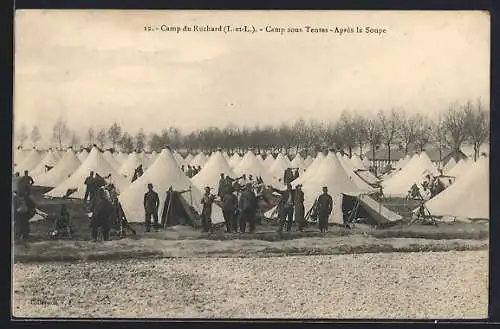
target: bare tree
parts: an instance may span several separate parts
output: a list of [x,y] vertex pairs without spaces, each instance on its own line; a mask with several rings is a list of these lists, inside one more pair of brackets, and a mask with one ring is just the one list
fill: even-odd
[[399,126],[399,116],[397,112],[393,109],[387,114],[382,111],[378,111],[378,118],[380,122],[381,134],[381,141],[387,149],[388,155],[388,161],[391,162],[391,147],[397,134]]
[[424,151],[426,146],[431,142],[432,132],[431,122],[428,117],[418,113],[413,117],[413,121],[415,126],[415,140],[414,142],[418,148],[420,152]]
[[135,137],[135,147],[138,153],[139,152],[143,152],[145,147],[146,140],[146,136],[142,128],[140,130]]
[[367,123],[365,119],[357,113],[356,114],[353,120],[353,124],[355,140],[360,149],[360,155],[363,155],[363,146],[367,141],[368,137],[367,136]]
[[32,130],[30,137],[34,147],[37,147],[37,144],[41,137],[38,126],[35,125]]
[[89,145],[93,145],[95,141],[95,133],[93,128],[91,127],[90,127],[87,132],[87,140]]
[[98,146],[102,149],[103,149],[105,145],[107,140],[107,136],[106,131],[103,127],[102,129],[100,129],[96,136],[96,141]]
[[446,129],[447,137],[447,142],[454,152],[459,152],[461,146],[467,137],[467,127],[466,122],[467,118],[465,110],[469,105],[469,102],[464,106],[459,107],[455,104],[451,104],[448,109],[444,117],[444,128]]
[[474,151],[474,161],[479,157],[480,147],[489,137],[489,113],[483,109],[482,105],[480,99],[474,107],[469,101],[464,108],[466,119],[466,129],[468,137],[470,141],[473,145]]
[[382,140],[382,129],[380,123],[380,121],[375,119],[376,118],[371,118],[366,121],[367,140],[370,146],[372,153],[372,158],[375,164],[375,155],[376,151],[380,144]]
[[134,151],[134,142],[132,136],[126,132],[125,132],[117,143],[118,144],[120,145],[122,152],[130,153]]
[[352,156],[352,150],[354,146],[355,148],[356,142],[356,134],[355,119],[350,112],[344,110],[341,114],[339,123],[338,127],[342,136],[343,144],[348,149],[349,153],[349,158],[353,157]]
[[21,149],[24,145],[24,144],[28,138],[28,135],[26,130],[26,126],[23,124],[18,131],[17,136],[16,136],[19,143],[21,147]]
[[398,136],[402,143],[406,154],[408,155],[409,145],[415,142],[417,128],[416,124],[417,120],[414,116],[408,116],[404,111],[400,115],[400,126],[398,132]]
[[114,150],[115,148],[116,150],[116,146],[121,137],[122,133],[122,130],[118,123],[114,122],[112,126],[108,129],[108,136]]
[[75,149],[78,148],[78,144],[80,143],[80,140],[76,133],[77,132],[72,132],[71,135],[70,145]]
[[63,118],[59,117],[53,126],[52,135],[53,140],[58,144],[60,150],[61,149],[63,148],[63,144],[65,140],[68,136],[69,132],[66,122]]
[[441,112],[438,116],[437,120],[431,125],[431,132],[432,130],[431,139],[432,143],[438,148],[439,154],[439,162],[440,166],[444,165],[442,163],[443,151],[447,145],[446,140],[446,129],[444,123],[444,119],[442,114]]

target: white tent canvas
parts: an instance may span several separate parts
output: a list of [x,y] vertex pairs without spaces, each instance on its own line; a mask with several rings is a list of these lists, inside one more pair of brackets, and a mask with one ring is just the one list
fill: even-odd
[[86,186],[84,185],[84,181],[91,171],[98,174],[103,177],[107,176],[109,174],[113,175],[111,179],[118,190],[121,191],[127,186],[127,182],[124,177],[118,174],[113,168],[104,158],[101,152],[97,148],[93,148],[86,159],[81,165],[70,177],[63,181],[45,195],[49,197],[63,197],[66,193],[68,189],[77,189],[77,191],[70,196],[73,198],[78,198],[82,199],[84,197]]
[[454,158],[450,158],[450,159],[443,168],[443,174],[446,174],[457,164]]
[[238,153],[234,153],[231,157],[228,163],[233,169],[238,165],[242,158],[240,157]]
[[[155,191],[159,194],[160,199],[159,218],[163,209],[166,196],[166,191],[171,187],[177,191],[187,190],[191,187],[191,193],[182,194],[186,201],[194,207],[199,214],[203,208],[200,202],[202,198],[202,193],[182,172],[177,163],[173,155],[168,149],[164,149],[159,155],[156,160],[143,175],[125,189],[119,198],[126,216],[130,222],[140,222],[144,221],[144,212],[143,199],[146,192],[148,183],[152,183]],[[213,206],[212,223],[218,223],[223,222],[222,209],[214,204]]]
[[461,176],[471,168],[474,163],[473,159],[467,158],[469,159],[462,159],[452,168],[448,171],[447,175],[453,177],[458,178]]
[[38,186],[54,187],[56,186],[71,176],[80,166],[81,162],[78,158],[75,153],[72,149],[68,149],[64,155],[58,163],[49,171],[33,178],[34,180],[34,184]]
[[422,152],[418,155],[415,154],[412,158],[402,170],[396,173],[382,182],[383,191],[386,196],[397,196],[402,197],[407,195],[412,185],[416,183],[418,184],[422,182],[425,174],[430,172],[433,176],[438,174],[436,167],[429,158],[426,152]]
[[278,154],[272,165],[269,167],[269,171],[275,180],[282,180],[284,175],[284,171],[288,168],[291,168],[292,166],[290,162],[282,153]]
[[77,154],[78,159],[82,162],[84,162],[88,156],[89,154],[89,152],[88,151],[84,149],[85,150],[83,150]]
[[128,178],[133,176],[135,171],[140,164],[143,164],[143,160],[139,155],[137,152],[133,152],[128,155],[128,157],[118,171],[119,174],[124,176]]
[[321,152],[319,152],[313,162],[302,175],[301,175],[295,180],[294,181],[294,185],[299,184],[305,181],[315,174],[322,162],[325,158],[325,155]]
[[44,159],[45,155],[43,152],[36,150],[32,150],[19,165],[16,165],[15,170],[15,171],[20,173],[22,175],[25,170],[26,172],[26,170],[30,172],[37,167],[40,162]]
[[190,164],[194,157],[190,152],[184,159],[184,163],[189,164]]
[[236,175],[230,167],[226,160],[220,151],[219,151],[212,154],[208,161],[199,173],[197,174],[191,179],[195,186],[202,191],[207,185],[212,189],[212,193],[216,194],[221,173],[232,178],[236,178]]
[[306,169],[314,162],[314,157],[313,159],[312,155],[308,155],[304,160],[304,164]]
[[[342,219],[343,217],[341,207],[342,197],[342,193],[352,195],[359,195],[367,192],[356,186],[353,180],[351,180],[337,157],[332,151],[327,156],[323,158],[313,174],[308,177],[305,181],[301,183],[304,194],[304,205],[306,212],[312,207],[316,199],[322,193],[322,189],[325,185],[328,189],[328,193],[332,196],[334,203],[334,210],[329,219],[329,223],[342,223]],[[298,183],[294,181],[291,186],[295,188]]]
[[302,170],[306,169],[305,161],[303,158],[300,154],[301,153],[297,153],[293,159],[290,163],[293,168],[299,168],[299,170],[304,171]]
[[189,164],[192,166],[198,167],[199,166],[203,168],[203,167],[206,163],[208,161],[206,156],[202,151],[195,156]]
[[13,163],[16,167],[18,165],[24,161],[31,151],[31,150],[20,149],[16,149],[13,154]]
[[270,153],[269,152],[263,162],[264,167],[267,168],[272,168],[270,167],[274,164],[275,160],[274,156]]
[[336,155],[345,172],[349,178],[351,180],[355,183],[358,188],[362,191],[371,193],[376,192],[376,189],[372,187],[369,185],[358,176],[355,172],[356,169],[353,167],[348,157],[344,156],[343,156],[339,153],[336,154]]
[[353,168],[356,169],[367,169],[363,163],[361,159],[358,155],[354,155],[349,159],[351,163]]
[[474,163],[464,175],[456,180],[453,184],[430,200],[425,203],[425,205],[432,215],[439,216],[445,216],[475,219],[489,219],[489,165],[488,158],[481,158],[475,163]]
[[278,185],[277,181],[274,180],[272,176],[257,158],[252,151],[248,151],[238,165],[234,169],[235,174],[239,176],[244,174],[248,177],[250,174],[255,178],[259,176],[261,177],[265,184],[272,185]]
[[120,166],[121,167],[126,160],[128,156],[126,155],[128,154],[121,152],[119,152],[115,154],[114,157],[116,161]]
[[182,167],[180,166],[185,165],[185,163],[184,159],[177,151],[173,151],[172,153],[179,167]]
[[30,175],[30,176],[35,177],[42,174],[47,172],[46,166],[53,167],[55,166],[60,159],[56,152],[51,150],[47,152],[45,156],[34,169],[31,170]]
[[119,171],[120,167],[121,169],[121,164],[120,164],[109,150],[106,150],[103,154],[103,156],[108,162],[115,170],[115,171]]

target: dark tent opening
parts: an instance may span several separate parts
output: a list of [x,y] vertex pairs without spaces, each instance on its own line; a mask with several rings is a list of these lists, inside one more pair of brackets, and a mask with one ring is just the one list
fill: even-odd
[[374,226],[390,226],[400,221],[403,217],[386,208],[376,201],[371,198],[367,195],[353,196],[345,194],[342,194],[342,208],[343,218],[345,223],[357,222]]
[[175,191],[167,191],[167,195],[164,203],[164,207],[161,216],[161,225],[164,227],[170,227],[178,225],[188,225],[197,228],[201,227],[201,219],[196,210],[185,201],[181,194]]

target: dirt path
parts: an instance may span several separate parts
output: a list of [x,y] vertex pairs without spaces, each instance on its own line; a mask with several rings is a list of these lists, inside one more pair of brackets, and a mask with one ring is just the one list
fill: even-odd
[[183,258],[141,261],[137,260],[113,262],[56,263],[39,265],[31,264],[14,264],[14,276],[16,287],[14,294],[14,316],[84,317],[154,317],[317,318],[481,318],[487,317],[488,293],[488,251],[467,252],[392,253],[376,254],[253,258]]

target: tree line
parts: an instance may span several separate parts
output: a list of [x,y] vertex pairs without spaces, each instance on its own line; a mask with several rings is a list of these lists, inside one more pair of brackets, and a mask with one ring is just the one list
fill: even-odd
[[[65,147],[81,148],[96,145],[103,149],[107,147],[129,153],[133,151],[141,152],[147,149],[159,152],[167,146],[177,149],[183,149],[192,153],[201,152],[213,152],[220,148],[229,153],[243,153],[252,148],[258,153],[269,152],[283,152],[288,153],[301,151],[305,156],[318,151],[333,148],[344,151],[351,157],[354,148],[359,147],[361,155],[369,152],[375,157],[375,152],[380,148],[387,149],[389,161],[391,157],[391,150],[400,149],[407,154],[411,150],[423,151],[428,145],[434,146],[441,152],[448,148],[457,152],[466,141],[473,145],[475,159],[479,156],[480,145],[489,140],[489,112],[479,100],[475,102],[468,101],[462,104],[453,103],[445,110],[432,118],[425,114],[417,113],[410,113],[400,110],[381,110],[372,115],[364,115],[354,111],[343,111],[338,120],[324,123],[313,120],[300,119],[291,124],[270,125],[249,127],[230,124],[223,128],[208,127],[184,134],[177,127],[168,127],[157,133],[152,133],[147,136],[142,128],[137,134],[129,134],[116,121],[108,128],[89,128],[85,136],[79,136],[73,131],[69,129],[65,120],[61,117],[55,122],[52,131],[52,140],[61,150]],[[29,137],[26,126],[22,126],[16,135],[19,145],[23,147],[28,137],[35,147],[41,138],[38,126],[34,126]]]

